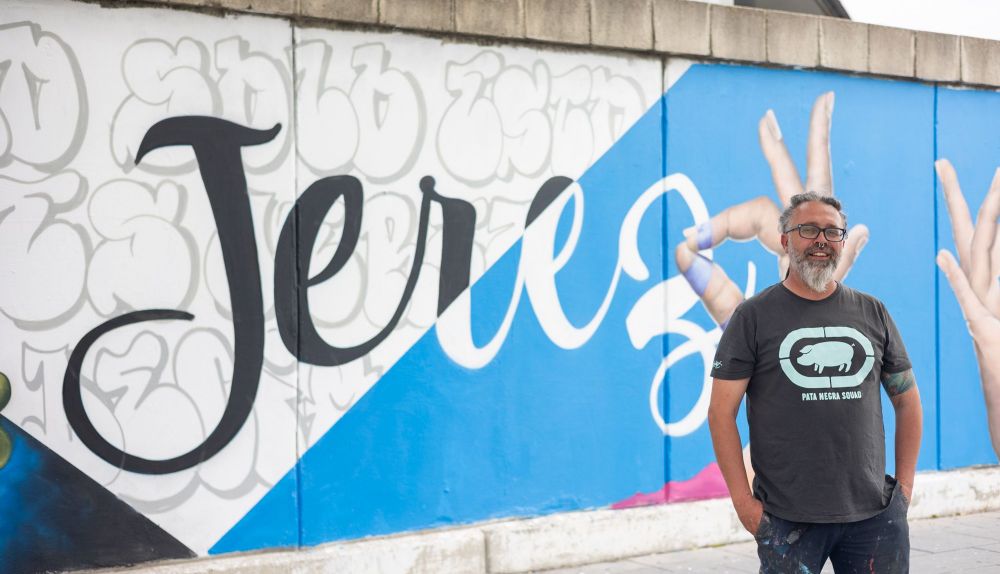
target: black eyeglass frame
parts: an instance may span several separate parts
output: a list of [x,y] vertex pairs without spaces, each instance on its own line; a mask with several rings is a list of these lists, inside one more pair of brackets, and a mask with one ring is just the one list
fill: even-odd
[[[828,242],[841,242],[847,239],[847,230],[843,228],[833,227],[822,228],[813,224],[800,224],[793,227],[783,230],[784,235],[796,230],[802,239],[817,239],[821,233]],[[817,230],[815,234],[811,237],[806,236],[801,230],[805,227],[809,227]],[[841,233],[840,237],[832,238],[829,236],[828,231],[837,231]]]

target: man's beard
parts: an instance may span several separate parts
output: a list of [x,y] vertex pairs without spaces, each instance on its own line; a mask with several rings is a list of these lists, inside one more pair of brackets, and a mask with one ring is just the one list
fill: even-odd
[[[828,247],[810,247],[801,253],[792,246],[789,250],[790,264],[809,289],[818,293],[824,292],[832,279],[840,257],[840,253]],[[829,260],[815,260],[807,258],[812,254],[819,252],[829,254]]]

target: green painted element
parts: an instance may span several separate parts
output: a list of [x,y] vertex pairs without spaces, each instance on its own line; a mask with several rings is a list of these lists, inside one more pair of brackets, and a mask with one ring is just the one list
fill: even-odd
[[11,456],[13,448],[13,445],[9,435],[4,429],[0,429],[0,469],[6,466]]
[[[0,469],[6,466],[10,459],[13,448],[13,444],[9,435],[5,430],[0,429]],[[11,396],[11,387],[9,379],[4,373],[0,372],[0,412],[8,404]]]
[[9,379],[4,373],[0,372],[0,411],[2,411],[8,403],[11,397],[11,387]]

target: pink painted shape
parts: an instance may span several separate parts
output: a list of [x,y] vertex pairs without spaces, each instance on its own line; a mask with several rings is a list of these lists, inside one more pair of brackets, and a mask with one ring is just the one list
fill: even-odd
[[673,481],[666,483],[662,489],[649,493],[638,493],[622,501],[612,504],[611,508],[619,509],[677,502],[725,497],[728,496],[728,490],[718,464],[714,462],[708,465],[692,478],[684,481]]

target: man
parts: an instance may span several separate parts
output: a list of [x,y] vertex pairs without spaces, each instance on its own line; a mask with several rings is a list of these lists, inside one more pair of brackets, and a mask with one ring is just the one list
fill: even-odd
[[[714,363],[709,423],[716,456],[741,523],[757,540],[762,572],[819,572],[828,558],[837,572],[908,572],[909,541],[906,511],[910,500],[922,429],[922,409],[912,369],[896,327],[881,301],[832,280],[846,236],[846,219],[836,198],[809,192],[793,196],[780,218],[781,243],[791,262],[786,279],[742,303],[735,311],[720,341]],[[896,414],[896,479],[885,475],[885,447],[879,381],[888,393]],[[746,393],[752,467],[756,473],[752,491],[747,479],[735,416]]]

